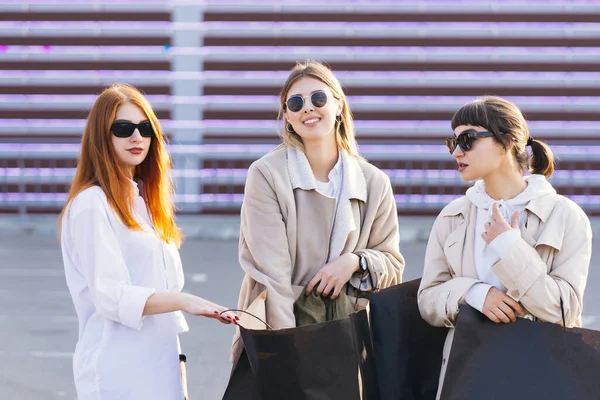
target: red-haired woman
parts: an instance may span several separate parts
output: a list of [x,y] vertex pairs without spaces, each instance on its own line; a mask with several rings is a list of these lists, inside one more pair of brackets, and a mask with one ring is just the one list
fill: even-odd
[[103,90],[91,109],[83,136],[80,158],[66,205],[61,214],[60,236],[67,284],[79,319],[79,338],[73,358],[74,378],[79,399],[181,399],[185,396],[180,365],[178,334],[189,329],[181,310],[192,314],[215,318],[224,323],[235,322],[236,316],[230,313],[220,314],[225,308],[193,295],[181,293],[184,280],[178,249],[183,237],[174,221],[174,207],[172,201],[172,185],[168,175],[171,164],[159,123],[149,103],[138,90],[128,85],[118,84]]

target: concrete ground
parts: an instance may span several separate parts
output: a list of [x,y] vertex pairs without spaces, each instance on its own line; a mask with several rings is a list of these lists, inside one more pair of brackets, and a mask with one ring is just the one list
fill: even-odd
[[[0,400],[34,400],[75,399],[72,371],[72,355],[78,334],[77,320],[65,282],[60,249],[52,234],[54,222],[53,218],[40,222],[15,223],[0,215],[0,348]],[[242,274],[237,262],[236,219],[187,220],[182,223],[186,232],[192,235],[182,246],[181,254],[186,275],[186,291],[235,308]],[[229,377],[230,367],[228,359],[229,347],[234,328],[208,319],[188,316],[190,332],[182,335],[182,345],[188,357],[188,378],[191,399],[220,400]],[[425,247],[425,238],[433,219],[401,219],[401,249],[407,261],[404,281],[420,277]],[[599,262],[600,239],[596,239],[585,301],[584,324],[589,328],[600,329],[600,271],[596,268]]]

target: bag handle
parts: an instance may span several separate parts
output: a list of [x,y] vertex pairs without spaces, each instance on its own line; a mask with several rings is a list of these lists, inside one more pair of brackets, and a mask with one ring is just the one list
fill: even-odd
[[564,307],[562,296],[560,296],[560,301],[561,313],[563,325],[563,327],[565,330],[567,329],[566,322]]
[[[223,313],[230,312],[241,312],[251,316],[256,319],[263,323],[267,328],[267,330],[274,331],[274,330],[268,323],[264,321],[260,318],[253,314],[247,311],[239,309],[228,309],[219,313],[220,317]],[[245,329],[247,328],[245,328],[238,323],[238,325]]]

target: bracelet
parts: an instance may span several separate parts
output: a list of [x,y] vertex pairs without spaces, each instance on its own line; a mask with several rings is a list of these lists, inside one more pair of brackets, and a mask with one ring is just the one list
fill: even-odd
[[187,360],[187,358],[185,354],[179,354],[179,360],[180,362],[184,362],[184,364]]

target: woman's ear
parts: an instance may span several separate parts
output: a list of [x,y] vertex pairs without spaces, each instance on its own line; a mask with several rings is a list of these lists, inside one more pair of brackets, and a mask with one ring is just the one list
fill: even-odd
[[337,105],[336,116],[341,116],[342,111],[343,111],[344,102],[345,100],[343,99],[341,99],[337,101]]
[[511,153],[517,144],[514,137],[510,135],[505,135],[503,138],[504,148],[507,153]]

